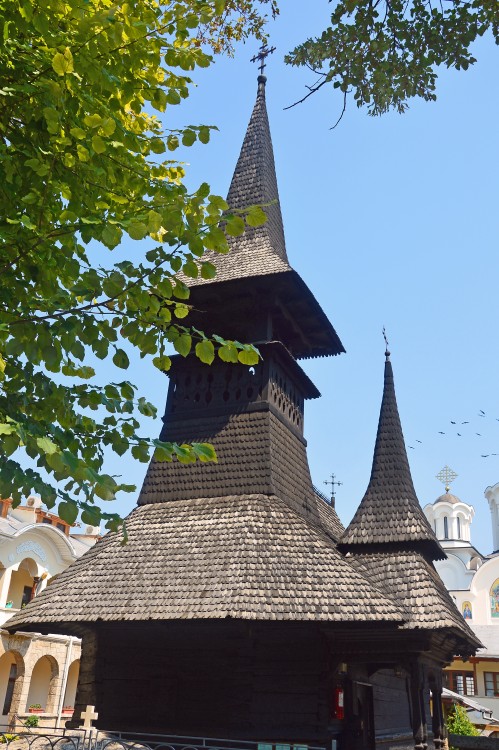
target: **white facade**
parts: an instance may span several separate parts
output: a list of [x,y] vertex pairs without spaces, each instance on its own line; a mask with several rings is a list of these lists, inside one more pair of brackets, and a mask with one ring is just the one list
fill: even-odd
[[[434,564],[462,615],[484,645],[469,662],[454,661],[446,671],[449,688],[463,695],[474,695],[482,705],[492,709],[494,718],[499,720],[499,553],[495,552],[489,555],[482,555],[471,543],[471,525],[474,514],[473,507],[447,492],[433,503],[426,506],[423,510],[447,555],[447,559]],[[499,547],[499,483],[485,490],[492,515],[493,546],[496,551]]]
[[30,497],[25,504],[13,509],[11,501],[0,499],[0,732],[10,726],[22,724],[30,714],[37,713],[40,726],[49,727],[60,726],[72,715],[79,671],[80,639],[57,635],[42,636],[38,634],[22,633],[10,634],[1,627],[16,612],[42,591],[60,573],[92,546],[99,537],[99,528],[86,527],[83,534],[73,534],[70,526],[60,518],[43,510],[40,498]]
[[499,482],[494,485],[487,487],[485,491],[485,496],[488,501],[491,514],[493,541],[493,551],[499,551]]

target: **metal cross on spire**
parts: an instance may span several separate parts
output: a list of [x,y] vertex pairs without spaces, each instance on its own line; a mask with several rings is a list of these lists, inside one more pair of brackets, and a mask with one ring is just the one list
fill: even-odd
[[382,332],[385,343],[385,356],[388,360],[390,356],[389,345],[385,327],[383,325]]
[[334,473],[331,476],[330,480],[325,480],[324,483],[326,485],[330,485],[331,487],[331,503],[332,507],[335,507],[335,488],[338,486],[342,486],[342,482],[336,480],[336,477]]
[[437,479],[442,482],[445,486],[445,491],[449,492],[450,488],[450,484],[457,478],[458,474],[451,469],[446,465],[436,476]]
[[258,53],[252,59],[251,57],[251,62],[255,62],[259,61],[259,67],[260,75],[264,75],[264,71],[266,66],[266,62],[265,61],[267,56],[275,51],[275,47],[268,48],[266,43],[261,45],[261,47]]

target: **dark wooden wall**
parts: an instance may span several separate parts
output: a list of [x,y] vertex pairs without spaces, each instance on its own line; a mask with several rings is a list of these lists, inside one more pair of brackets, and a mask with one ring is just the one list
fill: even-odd
[[[312,743],[326,742],[330,736],[329,728],[330,656],[328,643],[315,625],[279,627],[279,623],[259,624],[230,623],[211,625],[207,623],[119,625],[112,628],[100,627],[98,631],[98,654],[94,702],[99,713],[98,725],[104,728],[220,737],[273,739]],[[88,685],[84,695],[89,695]]]
[[[377,669],[355,657],[344,639],[339,641],[317,624],[228,622],[154,623],[100,625],[83,637],[82,665],[75,716],[89,703],[94,704],[99,714],[98,726],[104,729],[141,732],[330,745],[332,737],[338,738],[338,750],[405,750],[413,747],[407,673],[394,668]],[[373,739],[371,744],[361,737],[360,718],[351,707],[361,705],[370,694],[373,722]],[[345,686],[345,720],[339,721],[332,716],[334,687]],[[362,652],[366,645],[354,640],[348,645]],[[348,663],[348,674],[342,674],[345,659]]]
[[407,681],[409,676],[403,674],[398,677],[393,669],[382,669],[371,675],[370,680],[373,686],[375,724],[377,733],[388,733],[411,732],[411,722]]

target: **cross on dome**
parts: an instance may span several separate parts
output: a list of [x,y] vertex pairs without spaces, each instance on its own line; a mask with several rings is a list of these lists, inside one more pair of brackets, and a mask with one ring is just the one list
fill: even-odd
[[444,484],[446,493],[450,491],[450,484],[457,478],[458,474],[451,469],[451,468],[446,465],[440,471],[435,477]]

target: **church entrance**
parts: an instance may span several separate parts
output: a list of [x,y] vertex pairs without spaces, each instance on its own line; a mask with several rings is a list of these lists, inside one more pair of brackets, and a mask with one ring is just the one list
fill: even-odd
[[352,721],[351,725],[352,741],[351,746],[353,750],[375,750],[374,708],[373,703],[373,688],[370,684],[356,681],[352,683]]

